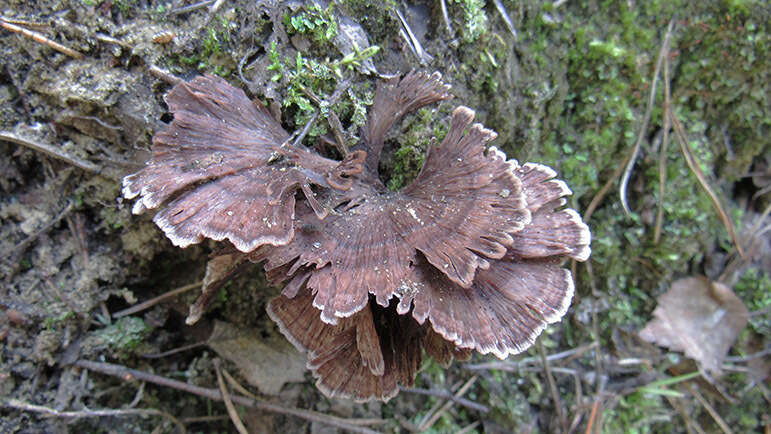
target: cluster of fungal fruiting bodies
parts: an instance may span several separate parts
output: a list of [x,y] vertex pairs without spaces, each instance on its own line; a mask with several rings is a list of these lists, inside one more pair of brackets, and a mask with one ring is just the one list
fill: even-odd
[[167,129],[153,137],[152,158],[144,169],[123,179],[123,195],[135,199],[134,213],[163,206],[153,219],[175,245],[184,247],[208,238],[231,244],[208,263],[203,294],[191,308],[189,323],[200,317],[213,292],[241,265],[249,261],[263,264],[271,283],[283,285],[282,294],[270,301],[267,311],[284,335],[308,357],[308,365],[324,394],[363,400],[392,398],[400,385],[412,385],[424,353],[447,365],[453,358],[467,359],[473,350],[503,358],[527,349],[547,324],[557,321],[566,313],[574,291],[571,273],[560,265],[567,258],[583,261],[589,257],[590,232],[576,211],[563,207],[570,191],[550,167],[533,163],[519,164],[488,144],[497,134],[473,121],[474,112],[465,106],[454,109],[449,130],[440,144],[430,143],[420,174],[401,191],[389,191],[378,176],[378,165],[387,130],[406,114],[428,104],[451,98],[439,74],[412,73],[380,83],[359,142],[350,149],[341,148],[342,160],[331,158],[304,146],[290,143],[290,137],[266,108],[220,78],[207,75],[175,86],[165,98],[175,118]]

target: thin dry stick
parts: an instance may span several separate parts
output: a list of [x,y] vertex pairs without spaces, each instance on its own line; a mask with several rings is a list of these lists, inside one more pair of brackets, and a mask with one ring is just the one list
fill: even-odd
[[118,312],[112,315],[113,318],[118,318],[136,313],[147,309],[162,301],[199,287],[202,285],[202,281],[201,281],[183,286],[165,293],[161,295]]
[[508,29],[514,38],[515,42],[517,40],[518,36],[517,32],[511,19],[504,6],[500,0],[494,0],[494,4],[499,13],[504,21]]
[[645,114],[643,118],[643,122],[640,128],[637,139],[632,151],[631,157],[628,162],[620,183],[619,190],[620,200],[625,213],[630,216],[631,212],[628,205],[626,194],[627,186],[644,138],[645,136],[655,100],[657,83],[659,74],[665,54],[667,53],[674,23],[674,18],[672,18],[669,23],[665,37],[661,47],[659,53],[654,73]]
[[732,430],[730,428],[722,418],[717,412],[701,394],[700,392],[687,383],[682,383],[697,399],[712,417],[720,428],[726,434],[732,434]]
[[440,0],[440,4],[443,17],[446,29],[448,34],[452,36],[453,33],[448,13],[446,2],[446,0]]
[[[419,428],[421,432],[427,430],[452,406],[454,402],[452,400],[448,400],[441,408],[432,415],[430,419],[420,425]],[[478,378],[478,376],[474,375],[455,393],[454,397],[459,398],[463,396],[466,392],[475,382]]]
[[218,358],[214,360],[214,364],[218,385],[229,416],[231,420],[240,434],[249,434],[248,431],[241,420],[235,407],[231,399],[223,378],[221,370],[221,362]]
[[538,340],[537,345],[542,361],[543,366],[547,379],[557,415],[558,420],[561,428],[561,432],[566,433],[568,428],[567,420],[563,412],[558,393],[549,362],[546,357],[545,349],[541,340]]
[[94,417],[122,417],[136,415],[144,416],[151,415],[159,415],[172,421],[178,428],[181,433],[186,434],[185,426],[177,419],[168,413],[154,409],[106,409],[94,410],[62,411],[43,406],[32,404],[16,399],[7,399],[0,403],[3,407],[45,414],[56,417],[71,418]]
[[175,85],[183,81],[182,79],[163,69],[155,65],[148,65],[148,72],[155,77],[168,83],[172,85]]
[[99,174],[102,172],[102,168],[92,163],[70,155],[51,145],[37,142],[22,137],[10,131],[0,131],[0,140],[4,140],[24,146],[46,154],[53,157],[68,163],[83,170]]
[[456,434],[463,434],[468,433],[475,429],[480,423],[479,421],[475,421],[458,431]]
[[[383,419],[369,418],[345,419],[329,415],[330,418],[340,421],[340,422],[355,425],[371,425],[384,424],[389,422]],[[243,386],[226,370],[222,368],[222,373],[225,379],[230,383],[231,387],[243,395],[251,398],[255,400],[259,400],[258,397],[250,392]]]
[[462,406],[485,413],[489,412],[489,408],[486,406],[464,398],[457,398],[452,394],[445,390],[426,389],[418,388],[408,388],[400,387],[401,392],[439,397],[439,398],[451,400]]
[[670,108],[669,115],[674,127],[675,135],[677,138],[684,156],[689,167],[696,177],[703,190],[706,192],[733,241],[735,248],[743,259],[745,256],[741,243],[738,239],[733,223],[730,218],[724,210],[717,196],[711,188],[705,176],[696,162],[689,144],[683,126]]
[[[217,401],[222,401],[220,390],[193,385],[142,371],[132,369],[119,365],[83,360],[78,360],[73,364],[79,367],[104,374],[118,377],[128,382],[135,379],[183,391]],[[345,423],[321,413],[273,404],[262,401],[241,396],[230,396],[233,402],[250,408],[298,417],[310,421],[329,425],[356,433],[369,434],[379,434],[378,432],[364,427],[356,426],[346,422]]]
[[593,404],[589,419],[587,423],[587,427],[585,431],[585,434],[590,434],[593,432],[592,430],[597,413],[597,412],[600,402],[599,400],[595,400]]
[[0,17],[0,21],[4,21],[5,22],[39,30],[43,30],[49,27],[47,24],[40,22],[36,22],[19,19],[17,19],[6,17]]
[[83,54],[58,43],[37,32],[30,30],[24,28],[11,23],[3,19],[0,19],[0,27],[15,33],[18,33],[39,43],[45,45],[73,58],[80,60],[84,58]]
[[190,12],[207,7],[215,2],[215,0],[206,0],[194,4],[174,9],[169,11],[169,15],[175,15],[182,14]]
[[400,34],[402,37],[408,44],[421,65],[425,65],[427,61],[432,59],[433,57],[426,52],[418,39],[414,34],[411,28],[406,20],[397,7],[394,10],[402,25],[400,30]]
[[670,405],[680,414],[683,419],[685,423],[685,427],[688,434],[692,434],[696,432],[699,434],[705,434],[704,432],[695,420],[692,419],[678,399],[674,397],[669,396],[665,396]]
[[192,349],[202,347],[208,345],[205,341],[203,342],[199,342],[179,347],[174,349],[159,353],[144,354],[140,355],[144,358],[153,359],[157,359],[162,358]]
[[70,201],[66,207],[56,215],[56,217],[25,239],[17,244],[12,248],[9,256],[11,256],[17,252],[26,248],[36,239],[41,235],[49,230],[74,209],[74,202]]
[[215,422],[228,420],[230,418],[226,415],[216,415],[212,416],[202,416],[196,417],[180,418],[180,421],[185,424],[197,423],[208,422]]
[[[475,364],[465,364],[464,368],[472,371],[495,369],[511,372],[516,372],[523,366],[530,364],[537,364],[542,363],[541,357],[528,357],[521,360],[513,362],[499,361]],[[561,352],[549,355],[545,358],[550,362],[566,358],[575,358],[590,350],[599,346],[599,342],[594,342]]]
[[669,135],[671,127],[671,122],[670,117],[666,114],[669,112],[671,104],[669,68],[669,61],[667,55],[664,60],[664,69],[665,111],[662,144],[659,153],[659,196],[657,214],[654,232],[654,243],[658,244],[661,234],[663,222],[663,207],[665,191],[666,177],[666,171],[667,151],[669,140]]

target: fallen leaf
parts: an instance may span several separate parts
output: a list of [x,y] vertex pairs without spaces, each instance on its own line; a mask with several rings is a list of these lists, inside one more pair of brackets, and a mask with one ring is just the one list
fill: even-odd
[[232,362],[238,367],[243,377],[252,385],[256,387],[264,394],[273,395],[278,394],[285,383],[305,381],[304,375],[305,369],[305,356],[301,354],[290,344],[280,336],[266,339],[251,330],[238,328],[226,322],[216,321],[214,329],[207,343],[219,356]]
[[706,370],[715,373],[719,373],[722,362],[741,331],[748,322],[749,312],[743,303],[730,288],[720,283],[711,281],[703,277],[689,277],[673,282],[669,291],[658,297],[658,307],[653,311],[654,318],[640,332],[640,337],[646,341],[678,351],[682,351],[695,360]]

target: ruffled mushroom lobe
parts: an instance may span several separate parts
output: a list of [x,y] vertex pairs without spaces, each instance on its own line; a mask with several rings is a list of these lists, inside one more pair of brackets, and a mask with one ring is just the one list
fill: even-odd
[[563,181],[553,179],[555,172],[546,166],[530,163],[520,166],[513,161],[514,171],[522,180],[525,196],[532,218],[524,229],[514,234],[510,249],[502,259],[490,261],[489,268],[478,271],[473,284],[466,290],[425,262],[415,267],[400,289],[397,313],[404,314],[410,313],[421,325],[428,319],[433,329],[444,338],[459,347],[473,349],[483,354],[491,353],[501,358],[524,351],[532,344],[547,324],[559,321],[568,309],[574,292],[574,284],[570,271],[561,267],[560,263],[569,257],[581,261],[588,259],[590,232],[576,212],[570,209],[557,210],[564,202],[564,196],[571,193]]
[[308,354],[307,366],[317,380],[316,385],[326,396],[348,398],[361,402],[375,399],[387,401],[397,394],[400,386],[409,387],[413,385],[415,377],[422,363],[424,348],[427,354],[446,366],[454,357],[466,361],[470,355],[469,351],[458,350],[450,343],[440,338],[430,328],[420,325],[409,316],[395,314],[394,305],[387,309],[371,303],[351,317],[342,319],[335,325],[324,323],[316,313],[310,291],[306,287],[291,299],[281,294],[269,302],[267,312],[282,332],[298,350]]
[[[287,143],[289,136],[271,116],[263,105],[250,101],[242,90],[235,88],[219,77],[207,75],[177,85],[164,97],[174,117],[168,128],[153,138],[152,157],[145,168],[123,179],[123,196],[129,199],[138,198],[133,209],[134,213],[166,205],[153,219],[175,245],[185,247],[208,238],[219,241],[228,240],[240,251],[249,252],[264,244],[280,245],[289,243],[292,239],[295,201],[294,190],[301,189],[311,205],[316,203],[308,184],[314,183],[329,187],[323,175],[334,170],[339,162],[321,157],[303,149],[296,149]],[[315,206],[316,212],[323,216],[325,210]],[[289,156],[276,162],[276,155]]]

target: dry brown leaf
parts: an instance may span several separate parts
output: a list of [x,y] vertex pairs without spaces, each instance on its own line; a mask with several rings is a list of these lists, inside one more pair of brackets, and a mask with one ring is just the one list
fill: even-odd
[[253,330],[238,328],[226,322],[215,321],[215,327],[207,343],[219,356],[234,363],[248,383],[258,388],[263,394],[274,395],[278,394],[285,383],[304,381],[305,363],[305,357],[298,352],[285,340],[277,336],[273,338],[265,339]]
[[653,314],[654,318],[640,332],[640,337],[645,340],[677,351],[681,351],[698,362],[706,370],[717,373],[727,353],[748,321],[749,311],[729,287],[717,282],[712,282],[704,277],[689,277],[673,282],[669,291],[658,297],[658,305]]

